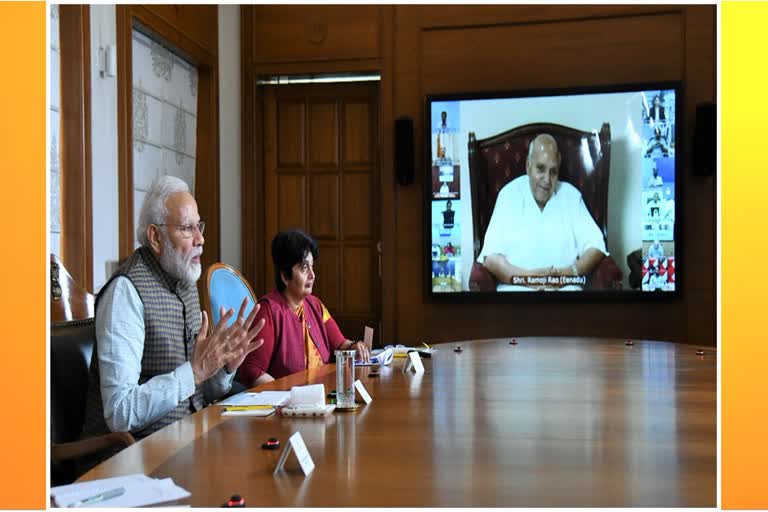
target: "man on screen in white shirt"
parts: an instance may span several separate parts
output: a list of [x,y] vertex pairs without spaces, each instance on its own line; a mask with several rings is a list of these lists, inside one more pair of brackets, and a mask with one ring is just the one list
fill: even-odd
[[664,257],[664,248],[657,239],[649,248],[648,254],[648,258],[660,260]]
[[656,165],[654,165],[653,170],[653,176],[649,180],[648,184],[648,188],[654,188],[663,186],[663,180],[658,173],[658,169]]
[[561,156],[555,140],[550,134],[539,134],[531,144],[526,164],[526,176],[517,177],[501,189],[485,237],[484,244],[477,261],[485,266],[498,280],[497,291],[523,291],[554,287],[563,290],[580,290],[581,286],[573,284],[561,287],[533,283],[528,278],[555,277],[566,276],[570,277],[587,276],[608,253],[602,233],[587,209],[580,192],[570,184],[558,181]]

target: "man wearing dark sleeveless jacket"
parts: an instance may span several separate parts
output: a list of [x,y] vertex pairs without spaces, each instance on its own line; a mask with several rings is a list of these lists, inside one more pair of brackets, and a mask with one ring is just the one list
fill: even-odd
[[127,431],[140,439],[198,410],[229,391],[235,372],[247,354],[259,347],[263,340],[254,340],[264,324],[256,325],[249,331],[258,311],[258,306],[244,319],[247,297],[243,302],[236,320],[227,328],[234,311],[222,312],[220,323],[208,335],[208,321],[206,313],[201,314],[196,283],[200,276],[204,225],[197,211],[197,205],[186,184],[178,178],[164,176],[154,182],[141,208],[137,237],[141,246],[133,253],[104,286],[96,301],[96,344],[92,358],[84,435],[91,436],[111,431]]

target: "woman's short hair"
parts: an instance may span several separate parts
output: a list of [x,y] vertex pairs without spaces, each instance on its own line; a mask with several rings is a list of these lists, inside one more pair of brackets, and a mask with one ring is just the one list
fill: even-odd
[[286,280],[292,280],[292,276],[293,266],[304,261],[310,252],[316,262],[318,258],[318,247],[316,241],[311,237],[299,229],[284,230],[276,235],[272,242],[271,250],[275,276],[275,284],[278,290],[282,292],[287,287],[280,276],[285,276]]

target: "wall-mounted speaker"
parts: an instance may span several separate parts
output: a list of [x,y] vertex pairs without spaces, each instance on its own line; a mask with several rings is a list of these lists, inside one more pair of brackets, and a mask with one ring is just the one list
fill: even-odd
[[696,114],[694,136],[693,174],[697,176],[713,176],[715,172],[717,163],[717,134],[716,105],[713,103],[703,103],[696,106]]
[[403,116],[395,119],[395,167],[398,183],[401,185],[409,185],[414,182],[415,174],[413,118]]

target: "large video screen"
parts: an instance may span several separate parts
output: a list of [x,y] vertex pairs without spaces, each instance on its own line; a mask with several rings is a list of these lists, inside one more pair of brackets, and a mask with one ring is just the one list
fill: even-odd
[[428,231],[428,286],[432,295],[472,295],[538,291],[553,294],[569,292],[584,295],[673,295],[678,290],[676,244],[678,119],[679,84],[667,83],[584,91],[496,95],[435,95],[427,97],[428,142],[427,199]]

